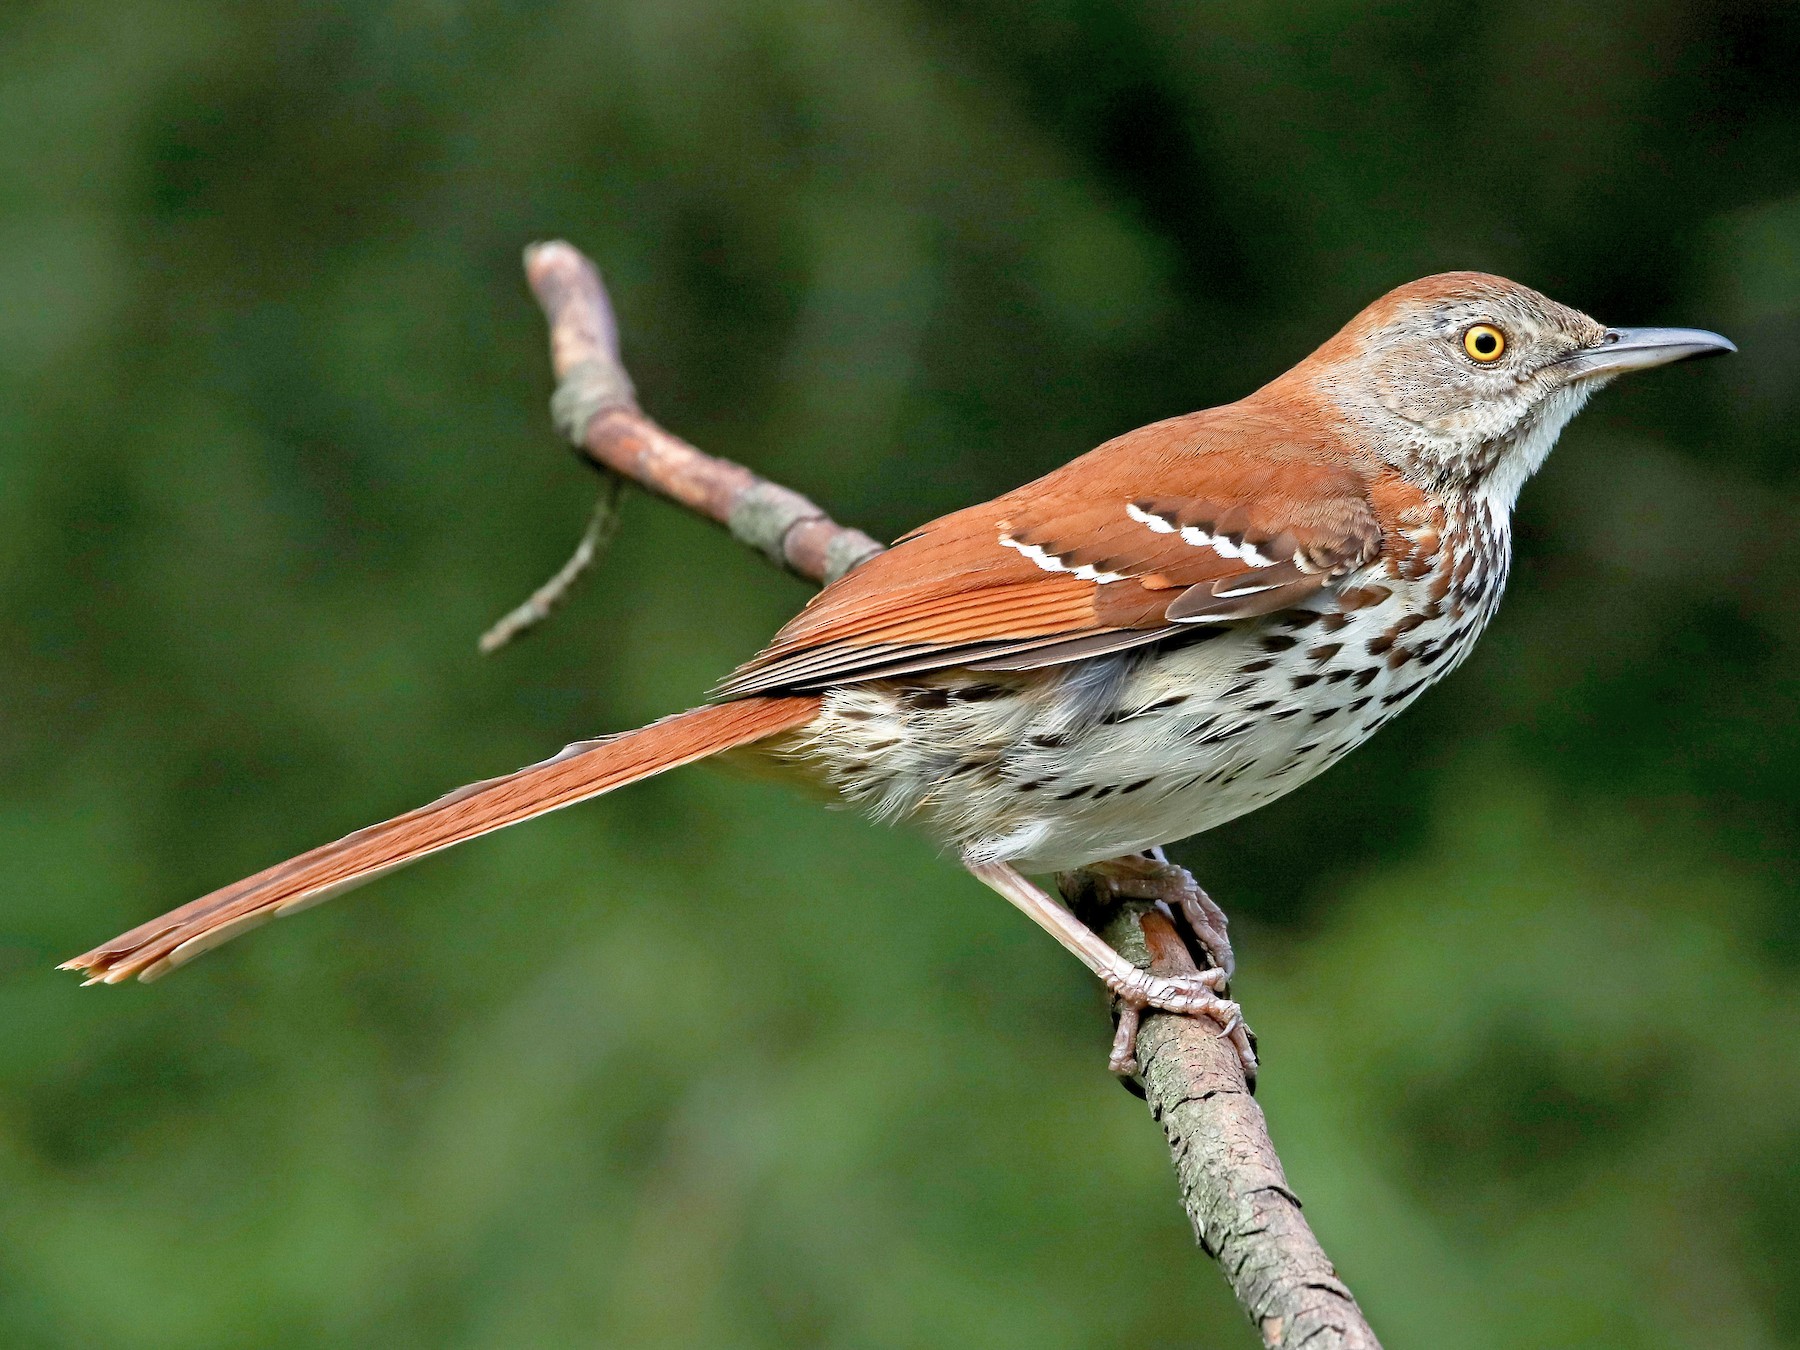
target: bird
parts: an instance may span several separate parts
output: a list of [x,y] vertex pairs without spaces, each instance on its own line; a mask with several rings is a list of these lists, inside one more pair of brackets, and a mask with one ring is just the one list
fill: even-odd
[[[1481,272],[1448,272],[1401,285],[1373,302],[1298,364],[1240,400],[1130,430],[1015,490],[924,524],[826,587],[702,705],[631,731],[572,744],[552,758],[465,788],[205,895],[64,963],[94,984],[153,979],[264,921],[292,914],[436,851],[694,762],[725,754],[780,766],[879,820],[912,822],[1099,976],[1122,1010],[1109,1065],[1130,1074],[1139,1015],[1150,1009],[1212,1020],[1253,1075],[1256,1049],[1228,987],[1235,965],[1224,911],[1162,849],[1263,806],[1324,772],[1462,662],[1494,615],[1508,576],[1514,503],[1567,424],[1595,391],[1623,373],[1737,349],[1706,329],[1609,327],[1524,285]],[[1133,965],[1033,878],[1050,875],[1067,898],[1081,886],[1160,900],[1185,919],[1210,966],[1193,975],[1155,975]]]

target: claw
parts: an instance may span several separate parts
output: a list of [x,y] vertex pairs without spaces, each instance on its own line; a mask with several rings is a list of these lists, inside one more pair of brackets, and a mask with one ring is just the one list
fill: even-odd
[[1059,881],[1066,895],[1072,886],[1091,887],[1116,899],[1160,900],[1178,910],[1209,960],[1226,973],[1227,982],[1235,970],[1235,959],[1228,933],[1228,920],[1222,909],[1212,900],[1188,870],[1167,860],[1160,849],[1087,866]]
[[1150,1009],[1184,1016],[1209,1018],[1219,1024],[1221,1037],[1230,1041],[1237,1054],[1247,1079],[1254,1079],[1258,1061],[1238,1004],[1216,996],[1226,977],[1224,970],[1216,968],[1190,975],[1164,976],[1134,969],[1129,977],[1107,976],[1106,985],[1120,1002],[1120,1016],[1108,1065],[1114,1073],[1123,1076],[1138,1072],[1135,1044],[1143,1010]]
[[1120,1078],[1134,1076],[1138,1071],[1139,1067],[1135,1054],[1135,1042],[1141,1019],[1141,1009],[1130,1004],[1123,1004],[1120,1009],[1120,1014],[1109,1059],[1109,1070]]
[[[1218,996],[1230,978],[1228,959],[1205,971],[1192,971],[1192,962],[1184,948],[1176,967],[1191,973],[1163,976],[1133,966],[1065,905],[1057,902],[1010,865],[964,856],[967,869],[1050,933],[1095,973],[1120,1002],[1120,1019],[1108,1063],[1117,1073],[1136,1071],[1135,1043],[1144,1008],[1212,1018],[1237,1051],[1247,1081],[1253,1082],[1256,1063],[1254,1043],[1243,1023],[1237,1005]],[[1085,869],[1057,878],[1071,902],[1087,887],[1107,885],[1106,877]],[[1139,917],[1147,941],[1150,936],[1152,918],[1176,949],[1184,947],[1163,904]],[[1163,875],[1172,869],[1160,856],[1143,856],[1120,861],[1130,868],[1102,865],[1111,872],[1138,875],[1147,867]]]

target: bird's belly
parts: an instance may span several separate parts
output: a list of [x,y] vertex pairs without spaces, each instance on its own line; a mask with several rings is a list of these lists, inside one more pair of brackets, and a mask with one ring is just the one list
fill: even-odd
[[1007,827],[991,830],[990,839],[1012,862],[1030,871],[1055,871],[1134,852],[1209,830],[1279,797],[1317,776],[1368,736],[1417,692],[1383,708],[1381,700],[1397,692],[1381,670],[1361,686],[1350,680],[1293,688],[1292,677],[1309,673],[1284,660],[1246,673],[1263,659],[1254,641],[1224,642],[1207,651],[1208,663],[1197,662],[1198,650],[1145,665],[1125,706],[1144,710],[1073,740],[1046,776],[1043,801],[1001,803]]
[[1031,872],[1057,871],[1167,843],[1215,827],[1290,791],[1325,770],[1399,712],[1463,657],[1491,610],[1491,605],[1432,607],[1417,587],[1397,585],[1386,599],[1349,612],[1293,613],[1212,633],[1201,640],[1083,661],[1052,670],[1005,675],[950,670],[919,679],[850,686],[833,692],[805,750],[843,796],[882,817],[915,819],[946,844],[984,860],[1005,860]]

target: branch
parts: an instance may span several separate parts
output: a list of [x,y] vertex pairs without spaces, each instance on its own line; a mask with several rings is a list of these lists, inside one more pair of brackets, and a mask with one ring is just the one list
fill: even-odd
[[[1137,1037],[1138,1085],[1168,1141],[1183,1201],[1201,1248],[1218,1262],[1236,1296],[1269,1347],[1307,1347],[1311,1350],[1380,1350],[1377,1339],[1307,1223],[1267,1131],[1264,1115],[1247,1086],[1237,1051],[1204,1020],[1157,1014],[1146,1017]],[[1144,901],[1121,904],[1101,935],[1127,958],[1162,975],[1193,974],[1199,969],[1164,908]]]
[[[1146,1017],[1138,1037],[1139,1085],[1169,1144],[1183,1201],[1202,1249],[1213,1257],[1268,1347],[1306,1347],[1310,1350],[1379,1350],[1378,1342],[1305,1221],[1231,1045],[1205,1020],[1155,1014]],[[734,536],[799,576],[828,583],[882,548],[865,533],[836,524],[815,503],[732,462],[707,455],[664,430],[641,410],[619,355],[616,321],[597,269],[577,249],[560,241],[534,245],[525,252],[526,277],[549,322],[556,388],[551,411],[564,435],[592,462],[727,527]],[[1195,962],[1164,910],[1152,903],[1128,902],[1114,910],[1103,934],[1120,953],[1160,974],[1193,973]]]
[[526,277],[550,324],[553,368],[558,384],[550,406],[559,429],[589,460],[726,527],[738,539],[795,574],[818,583],[830,582],[883,547],[863,532],[835,524],[826,512],[801,494],[765,479],[736,463],[707,455],[660,427],[637,404],[634,387],[620,360],[616,324],[608,297],[594,264],[569,244],[558,241],[530,246],[525,253]]

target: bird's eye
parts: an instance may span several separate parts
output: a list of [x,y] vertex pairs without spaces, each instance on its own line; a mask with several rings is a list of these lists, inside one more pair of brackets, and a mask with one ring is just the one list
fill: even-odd
[[1469,356],[1478,362],[1486,364],[1496,361],[1504,352],[1506,345],[1505,335],[1496,327],[1490,324],[1482,323],[1471,326],[1463,335],[1463,345]]

